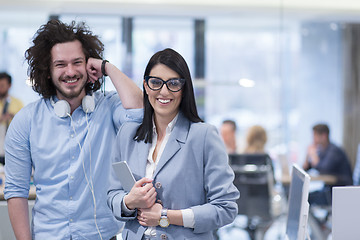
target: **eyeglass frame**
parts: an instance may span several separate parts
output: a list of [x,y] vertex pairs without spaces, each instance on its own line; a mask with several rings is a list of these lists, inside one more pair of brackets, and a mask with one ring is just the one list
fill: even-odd
[[[173,78],[166,80],[166,81],[158,77],[150,76],[145,76],[144,78],[147,85],[150,89],[154,91],[158,91],[161,90],[164,85],[165,84],[168,90],[172,92],[178,92],[183,89],[184,86],[186,82],[186,80],[182,78]],[[182,83],[182,85],[180,89],[176,91],[171,90],[167,84],[167,83],[172,80],[180,80],[180,83]],[[162,81],[162,84],[160,88],[156,89],[154,89],[150,87],[148,82],[150,78],[155,78]]]

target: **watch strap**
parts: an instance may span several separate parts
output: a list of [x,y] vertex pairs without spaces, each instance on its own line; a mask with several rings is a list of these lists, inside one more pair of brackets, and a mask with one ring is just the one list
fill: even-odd
[[169,209],[163,208],[162,207],[161,214],[162,217],[167,217],[167,210]]

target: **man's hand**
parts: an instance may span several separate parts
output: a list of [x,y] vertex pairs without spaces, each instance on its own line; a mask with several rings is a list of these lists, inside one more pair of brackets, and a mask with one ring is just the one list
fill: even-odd
[[317,152],[317,148],[315,144],[313,144],[309,146],[307,152],[308,157],[308,161],[309,161],[312,167],[314,167],[318,165],[319,161],[319,157]]
[[97,81],[101,76],[102,78],[101,67],[102,61],[101,59],[89,58],[86,65],[86,69],[88,74],[88,77],[89,81],[93,83]]

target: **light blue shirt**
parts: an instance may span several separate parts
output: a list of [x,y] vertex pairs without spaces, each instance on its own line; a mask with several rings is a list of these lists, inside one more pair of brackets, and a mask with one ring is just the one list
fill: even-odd
[[[103,240],[107,240],[118,233],[121,225],[114,217],[106,202],[111,166],[111,150],[118,130],[121,124],[126,121],[141,121],[143,116],[143,109],[127,110],[123,108],[117,92],[106,93],[106,96],[98,92],[93,95],[95,99],[95,108],[94,112],[86,114],[80,106],[72,113],[72,117],[61,118],[55,115],[53,107],[48,99],[41,99],[24,107],[15,117],[11,123],[6,137],[5,150],[6,163],[5,168],[6,178],[4,195],[6,199],[17,197],[27,198],[29,193],[31,173],[33,168],[33,181],[36,188],[36,200],[32,213],[32,228],[33,239],[100,239],[95,220]],[[94,190],[95,206],[92,194],[92,189]]]

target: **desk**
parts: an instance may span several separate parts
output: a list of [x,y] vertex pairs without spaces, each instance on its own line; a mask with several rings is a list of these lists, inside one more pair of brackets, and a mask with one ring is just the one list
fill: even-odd
[[[337,177],[333,175],[325,175],[321,174],[319,175],[310,175],[311,179],[311,181],[321,181],[325,183],[323,184],[330,185],[334,185],[337,181]],[[284,175],[283,177],[282,175],[281,181],[283,185],[289,185],[291,181],[291,176],[289,175]]]
[[[0,186],[0,201],[3,200],[4,200],[4,193],[5,181],[5,177],[4,173],[0,173],[0,177],[2,180],[2,184]],[[29,198],[27,199],[31,200],[35,200],[36,198],[36,189],[34,185],[31,185],[30,188],[29,194]]]

